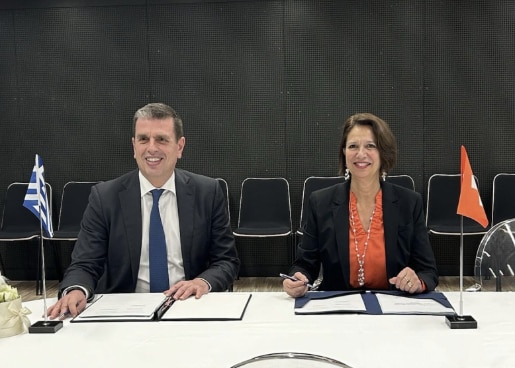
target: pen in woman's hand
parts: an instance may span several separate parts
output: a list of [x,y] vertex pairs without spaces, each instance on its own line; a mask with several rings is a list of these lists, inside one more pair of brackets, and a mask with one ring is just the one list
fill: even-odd
[[[288,275],[286,274],[280,273],[279,276],[285,279],[288,279],[294,281],[303,281],[293,276]],[[305,286],[307,286],[309,288],[313,288],[313,285],[310,284],[306,282],[303,282]]]

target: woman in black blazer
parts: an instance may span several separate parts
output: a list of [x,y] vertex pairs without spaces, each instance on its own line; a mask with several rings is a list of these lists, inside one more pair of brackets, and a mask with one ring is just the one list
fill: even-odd
[[287,279],[283,280],[283,288],[292,298],[304,295],[308,289],[307,285],[322,276],[319,290],[382,289],[397,289],[412,293],[419,293],[434,290],[438,283],[436,263],[425,225],[422,197],[419,193],[384,181],[387,173],[395,164],[397,155],[396,140],[386,122],[371,113],[360,113],[350,117],[344,124],[340,147],[340,174],[345,174],[346,182],[311,193],[306,212],[307,218],[302,240],[298,247],[296,259],[289,273],[299,281]]

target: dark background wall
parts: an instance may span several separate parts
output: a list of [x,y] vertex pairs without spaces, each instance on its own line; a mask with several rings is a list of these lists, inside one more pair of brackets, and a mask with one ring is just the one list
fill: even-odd
[[[46,179],[54,188],[54,214],[58,213],[59,198],[65,183],[71,180],[108,180],[136,167],[130,142],[132,117],[136,109],[149,102],[164,102],[176,108],[185,121],[186,147],[180,167],[209,176],[225,178],[229,182],[232,225],[236,225],[241,181],[247,177],[286,177],[290,183],[294,229],[298,226],[303,180],[310,175],[327,176],[336,175],[340,126],[353,113],[367,111],[379,115],[390,124],[399,142],[399,162],[391,174],[409,174],[415,179],[416,189],[425,196],[428,178],[435,173],[459,173],[460,145],[466,145],[486,210],[490,211],[493,176],[500,172],[515,172],[515,67],[515,2],[508,0],[458,1],[438,0],[306,0],[246,1],[42,0],[8,1],[0,3],[0,190],[4,190],[11,181],[28,181],[36,152],[44,158]],[[243,276],[275,275],[287,268],[291,261],[287,245],[280,241],[238,241]],[[34,277],[36,244],[1,244],[0,252],[10,278],[23,279]],[[441,275],[459,274],[459,237],[431,237]],[[472,274],[475,251],[482,237],[465,237],[465,274]],[[63,243],[57,259],[66,268],[71,246]]]

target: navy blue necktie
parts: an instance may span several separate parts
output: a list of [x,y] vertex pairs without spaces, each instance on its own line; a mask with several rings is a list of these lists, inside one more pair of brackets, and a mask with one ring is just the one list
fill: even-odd
[[167,257],[166,242],[158,205],[160,196],[165,191],[162,189],[152,189],[153,205],[150,216],[149,239],[149,260],[150,282],[150,292],[162,292],[169,289],[169,283]]

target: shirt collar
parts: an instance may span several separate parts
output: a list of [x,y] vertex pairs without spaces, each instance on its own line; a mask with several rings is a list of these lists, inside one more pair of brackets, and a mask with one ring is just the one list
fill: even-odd
[[[139,173],[140,188],[141,198],[152,190],[156,188],[145,178],[141,172],[140,170]],[[162,187],[156,189],[164,189],[166,190],[164,191],[170,191],[175,194],[176,193],[175,178],[175,172],[173,172],[171,177],[168,180]]]

